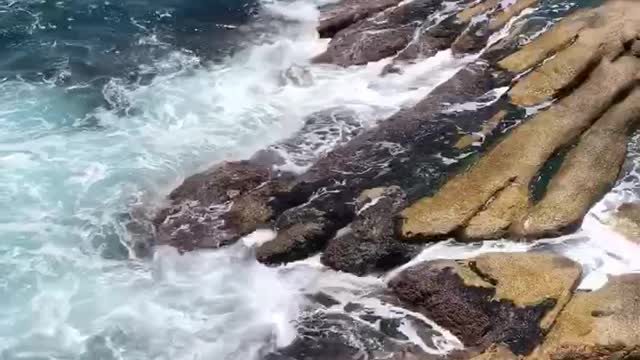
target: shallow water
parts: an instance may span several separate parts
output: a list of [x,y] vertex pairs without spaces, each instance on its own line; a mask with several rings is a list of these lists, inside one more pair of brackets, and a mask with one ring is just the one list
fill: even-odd
[[[294,321],[305,301],[303,294],[321,289],[344,301],[360,296],[365,288],[382,288],[387,277],[357,278],[329,271],[310,260],[279,268],[265,268],[253,259],[250,239],[223,250],[179,255],[170,248],[158,247],[151,258],[137,259],[129,249],[132,235],[125,228],[131,209],[149,209],[183,178],[218,161],[247,157],[257,150],[292,135],[304,125],[306,115],[336,106],[354,110],[358,127],[367,128],[400,108],[415,102],[473,58],[455,59],[446,51],[429,60],[405,68],[403,75],[377,77],[388,60],[349,69],[310,65],[308,60],[325,46],[314,32],[320,3],[305,0],[246,3],[235,1],[97,1],[1,0],[0,9],[0,165],[0,359],[253,359],[275,346],[284,345],[295,337]],[[601,282],[603,274],[640,269],[640,265],[629,258],[631,244],[617,237],[589,217],[583,233],[548,244],[585,264],[591,271],[593,283]],[[441,243],[425,249],[422,258],[465,256],[488,250],[524,250],[532,246],[495,241],[482,247]],[[289,153],[289,167],[300,170],[337,143],[334,139],[310,138],[296,153]],[[594,211],[595,215],[608,204],[637,196],[639,178],[631,173]],[[542,18],[571,6],[565,2],[555,2],[532,14]],[[442,350],[455,345],[455,339],[443,337]],[[301,67],[304,82],[286,70]],[[258,233],[257,241],[270,235]]]

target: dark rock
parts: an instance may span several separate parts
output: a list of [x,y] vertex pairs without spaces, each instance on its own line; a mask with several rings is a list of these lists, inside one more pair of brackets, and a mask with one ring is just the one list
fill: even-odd
[[[379,187],[397,186],[405,192],[408,202],[434,190],[455,167],[448,162],[443,161],[441,157],[456,158],[475,150],[462,150],[452,147],[463,133],[479,132],[484,124],[506,105],[500,100],[474,111],[448,111],[453,104],[478,101],[487,102],[484,97],[489,90],[509,84],[510,76],[501,72],[497,72],[484,62],[479,61],[462,70],[451,79],[433,90],[429,96],[412,108],[402,110],[383,122],[344,145],[335,149],[319,160],[304,174],[298,177],[291,191],[274,197],[271,203],[272,209],[276,203],[298,206],[282,212],[277,221],[282,232],[295,224],[315,223],[312,251],[300,252],[292,259],[321,250],[334,235],[357,217],[354,201],[364,190]],[[368,215],[356,223],[356,231],[342,235],[348,238],[335,242],[323,259],[329,264],[333,259],[335,268],[361,273],[377,268],[382,269],[404,261],[411,256],[411,249],[403,246],[396,247],[388,232],[387,221],[394,211],[386,212],[383,206],[377,206],[364,213]],[[367,262],[349,264],[358,247],[372,256]],[[377,234],[387,234],[375,241],[347,240],[356,236],[374,240]],[[397,207],[402,206],[393,199],[383,199],[383,204],[393,204]],[[377,218],[381,222],[374,227],[368,228]],[[282,235],[283,239],[287,239],[290,235]],[[290,245],[297,242],[286,240]],[[304,219],[293,219],[302,215]],[[377,230],[375,234],[366,230]],[[345,261],[340,265],[342,255]]]
[[[235,242],[240,237],[250,233],[259,227],[269,225],[274,218],[285,210],[306,202],[307,198],[283,195],[288,192],[293,179],[291,174],[272,169],[286,163],[281,153],[290,154],[293,162],[300,166],[307,165],[317,157],[321,143],[314,144],[310,139],[322,131],[326,131],[325,140],[332,141],[337,145],[347,142],[359,133],[361,126],[354,111],[337,107],[314,113],[308,116],[303,127],[297,135],[258,152],[248,161],[225,162],[206,171],[189,177],[169,195],[170,204],[156,215],[153,221],[158,244],[169,244],[183,251],[188,251],[198,248],[215,248]],[[149,230],[145,238],[150,238],[154,230]],[[146,241],[148,246],[152,241]]]
[[205,172],[194,175],[188,178],[168,196],[171,201],[170,206],[160,211],[154,220],[157,233],[157,240],[159,244],[169,244],[176,247],[182,251],[188,251],[197,248],[215,248],[233,242],[246,232],[225,222],[223,216],[231,205],[231,200],[236,201],[271,178],[271,169],[246,161],[238,162],[226,162]]
[[478,52],[485,47],[491,34],[489,27],[489,20],[486,21],[478,22],[471,25],[451,44],[451,49],[454,54],[466,54]]
[[387,10],[338,32],[329,44],[327,51],[316,59],[316,62],[327,62],[343,66],[360,65],[394,55],[408,44],[417,28],[432,14],[440,7],[442,0],[415,0]]
[[289,191],[291,186],[291,179],[287,177],[279,179],[270,180],[262,184],[251,191],[243,195],[236,198],[227,212],[222,217],[225,221],[224,229],[233,229],[241,236],[247,235],[261,226],[267,225],[274,215],[274,210],[269,204],[272,196]]
[[303,259],[321,250],[324,246],[327,229],[323,223],[304,223],[300,224],[296,224],[286,229],[279,231],[275,239],[259,246],[256,252],[256,257],[258,261],[268,264],[279,264]]
[[422,28],[414,39],[409,43],[407,47],[398,53],[393,62],[402,61],[407,61],[434,56],[439,51],[449,49],[457,38],[466,28],[468,24],[463,22],[459,21],[456,15],[452,15],[447,18],[435,26]]
[[397,329],[402,325],[402,320],[398,318],[394,318],[392,319],[381,319],[379,324],[381,332],[390,337],[401,340],[408,340],[409,338],[404,334]]
[[170,193],[169,198],[174,201],[196,201],[202,204],[223,203],[258,186],[269,178],[270,172],[268,167],[258,166],[248,161],[238,161],[236,162],[225,162],[215,167],[208,171],[196,174],[188,178],[177,188]]
[[369,323],[374,324],[383,319],[382,318],[382,317],[378,315],[367,314],[363,314],[359,316],[359,318]]
[[473,259],[457,261],[442,260],[423,263],[408,269],[392,280],[389,285],[401,300],[456,335],[467,346],[483,349],[494,343],[503,343],[515,354],[520,355],[529,354],[540,343],[562,307],[566,304],[581,275],[581,269],[579,265],[559,256],[541,253],[520,254],[494,253]]
[[[326,246],[326,242],[341,228],[350,223],[354,213],[352,205],[349,198],[344,198],[345,193],[328,190],[324,194],[318,195],[303,205],[286,210],[277,218],[276,222],[278,233],[275,239],[260,246],[257,250],[256,255],[258,260],[264,263],[271,264],[283,263],[303,259],[320,251]],[[290,193],[285,196],[292,196],[296,198],[303,198],[298,194]]]
[[362,311],[364,308],[365,307],[361,304],[350,302],[346,304],[343,309],[345,312],[349,313],[357,311]]
[[324,292],[317,292],[317,293],[310,295],[306,296],[315,303],[316,303],[328,308],[329,307],[340,304],[340,302],[336,300],[332,297]]
[[330,314],[314,312],[299,320],[298,336],[291,345],[267,355],[264,360],[300,360],[304,359],[323,360],[334,360],[373,359],[377,358],[382,359],[383,353],[387,356],[402,349],[402,345],[388,338],[381,332],[370,326],[343,314]]
[[398,4],[401,0],[344,0],[333,6],[321,10],[320,23],[317,29],[321,38],[332,38],[337,32],[385,9]]
[[322,263],[337,270],[349,272],[359,275],[376,270],[387,270],[410,260],[419,251],[419,247],[410,245],[396,240],[394,233],[394,215],[406,205],[406,196],[398,186],[393,187],[372,189],[363,192],[356,201],[357,214],[355,220],[350,226],[351,230],[342,236],[336,237],[330,240],[322,256]]

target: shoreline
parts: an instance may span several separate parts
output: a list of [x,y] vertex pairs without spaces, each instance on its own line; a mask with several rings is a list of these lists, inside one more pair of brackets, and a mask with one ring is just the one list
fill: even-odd
[[[441,19],[437,19],[440,2],[432,0],[375,4],[348,0],[334,6],[335,21],[324,18],[319,33],[333,36],[325,52],[312,60],[347,67],[392,58],[380,76],[397,76],[405,64],[423,61],[445,50],[460,56],[468,52],[479,54],[457,73],[434,88],[425,98],[366,129],[353,124],[348,135],[341,134],[331,151],[323,154],[301,175],[277,169],[285,163],[274,147],[257,153],[248,160],[226,162],[188,178],[168,195],[171,205],[158,213],[153,221],[159,245],[169,244],[182,251],[227,246],[263,227],[276,229],[276,237],[257,246],[256,257],[262,264],[275,265],[302,260],[321,252],[322,265],[359,276],[389,271],[416,258],[425,243],[454,238],[462,243],[508,238],[533,240],[570,234],[579,228],[585,215],[614,186],[627,153],[621,145],[640,118],[636,87],[640,64],[640,39],[638,32],[619,34],[621,28],[635,21],[632,2],[610,0],[601,7],[576,11],[530,42],[521,45],[517,28],[500,40],[491,38],[537,1],[519,0],[504,9],[499,2],[487,0],[472,4],[461,1]],[[455,335],[466,348],[451,352],[443,358],[505,359],[590,358],[594,356],[634,356],[640,340],[627,335],[624,323],[640,318],[629,294],[640,293],[640,276],[628,275],[612,277],[602,289],[589,293],[576,290],[584,274],[581,264],[549,252],[491,253],[454,261],[425,261],[405,269],[391,280],[385,293],[373,296],[424,315]],[[266,355],[269,360],[297,359],[300,355],[324,360],[335,347],[346,360],[355,350],[338,335],[344,331],[359,339],[376,339],[364,349],[384,354],[374,359],[435,359],[383,329],[384,317],[365,327],[351,317],[324,316],[299,320],[302,326],[336,327],[343,329],[326,339],[300,336],[288,346]],[[354,116],[338,108],[310,117],[300,133],[314,131],[314,125],[341,117],[347,131]],[[606,338],[572,334],[571,323],[591,316],[584,327],[615,326]],[[608,310],[605,317],[591,315],[614,299],[633,311]],[[556,172],[545,173],[545,166],[567,147]],[[434,327],[422,321],[410,320],[425,335]],[[532,202],[529,191],[542,185],[540,198]],[[305,69],[294,69],[294,78],[304,82]],[[296,147],[295,137],[275,146]],[[626,212],[632,225],[640,222],[634,212]]]

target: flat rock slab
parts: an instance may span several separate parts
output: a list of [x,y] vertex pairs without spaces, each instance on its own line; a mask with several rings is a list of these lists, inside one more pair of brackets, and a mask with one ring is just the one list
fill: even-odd
[[581,276],[581,266],[566,258],[548,253],[491,253],[467,260],[439,260],[421,263],[402,272],[390,282],[389,286],[405,304],[419,311],[457,336],[466,346],[484,349],[495,343],[501,343],[517,356],[530,353],[542,340],[561,310],[568,301]]
[[[521,219],[529,206],[528,188],[534,177],[547,161],[560,150],[572,144],[608,109],[636,84],[636,77],[640,69],[640,60],[632,56],[623,56],[612,62],[604,59],[580,87],[545,111],[539,113],[516,128],[503,140],[481,158],[474,166],[448,181],[435,196],[420,199],[401,213],[401,233],[403,237],[414,240],[426,240],[439,239],[461,231],[467,239],[498,238],[505,235],[511,225]],[[628,111],[623,111],[622,121],[613,121],[624,134]],[[468,226],[472,231],[465,233],[464,228]]]
[[607,284],[602,288],[592,292],[578,291],[563,310],[548,334],[545,341],[528,359],[535,360],[544,360],[548,359],[563,360],[636,359],[640,358],[640,274],[629,274],[610,278]]
[[570,229],[578,228],[588,211],[615,183],[626,157],[627,137],[630,131],[640,119],[640,89],[635,89],[631,94],[604,114],[590,129],[581,136],[577,145],[568,153],[558,171],[551,180],[541,201],[537,203],[517,226],[518,237],[535,238],[560,235]]
[[637,9],[637,2],[627,0],[607,1],[602,7],[576,14],[564,20],[546,35],[524,48],[522,53],[517,53],[501,62],[504,68],[514,71],[523,71],[525,66],[535,65],[534,61],[544,60],[543,56],[547,56],[556,53],[553,57],[531,72],[515,85],[511,92],[511,98],[514,103],[525,106],[532,106],[554,98],[576,85],[602,58],[615,59],[628,48],[632,48],[632,44],[640,32],[640,14]]

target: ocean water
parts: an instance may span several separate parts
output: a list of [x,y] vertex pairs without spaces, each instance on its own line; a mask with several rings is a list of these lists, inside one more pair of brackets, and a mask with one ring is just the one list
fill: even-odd
[[[133,237],[125,227],[132,211],[151,211],[181,179],[222,160],[243,158],[268,145],[293,135],[303,126],[305,116],[328,108],[343,107],[357,112],[357,125],[366,128],[405,106],[410,106],[474,58],[454,59],[448,51],[404,69],[403,75],[377,76],[388,60],[348,69],[308,64],[327,45],[314,33],[322,0],[305,0],[246,2],[239,0],[0,0],[0,273],[0,359],[185,359],[254,360],[274,347],[286,345],[296,336],[293,321],[302,309],[306,293],[322,289],[345,301],[363,288],[382,287],[387,277],[357,278],[327,270],[313,260],[276,268],[263,267],[254,260],[251,245],[272,235],[261,231],[226,249],[178,255],[172,248],[157,247],[149,257],[137,258],[130,249]],[[583,263],[590,272],[584,286],[596,286],[606,280],[606,274],[640,270],[640,265],[628,256],[638,250],[599,221],[618,202],[635,198],[639,187],[636,172],[636,139],[632,144],[627,177],[594,210],[581,234],[531,245],[496,242],[480,246],[443,243],[426,248],[420,258],[459,257],[486,251],[517,251],[549,246]],[[330,149],[336,141],[328,141],[290,155],[298,168]],[[545,19],[572,6],[568,1],[551,1],[526,16]],[[456,347],[456,339],[444,336],[441,349]]]

